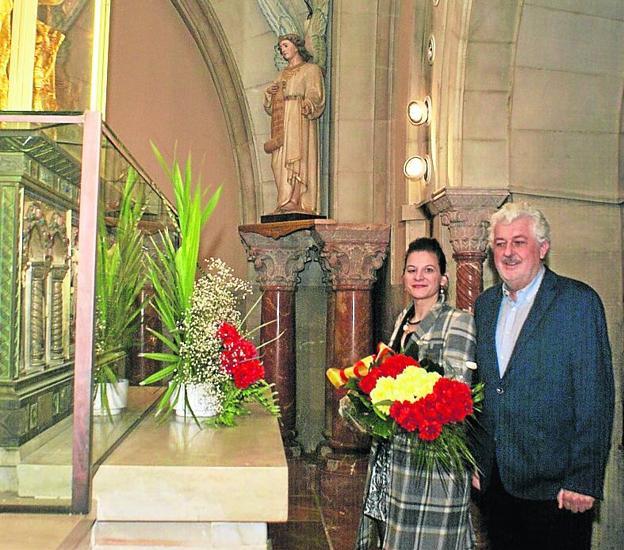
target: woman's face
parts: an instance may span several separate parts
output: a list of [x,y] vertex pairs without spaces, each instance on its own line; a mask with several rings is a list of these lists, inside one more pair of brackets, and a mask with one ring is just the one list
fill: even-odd
[[427,251],[414,251],[408,255],[403,276],[404,287],[413,300],[418,300],[437,299],[440,287],[448,282],[446,276],[441,273],[439,263],[437,257],[434,253]]
[[290,61],[294,57],[297,52],[297,47],[289,40],[285,39],[279,42],[279,49],[282,56],[286,61]]

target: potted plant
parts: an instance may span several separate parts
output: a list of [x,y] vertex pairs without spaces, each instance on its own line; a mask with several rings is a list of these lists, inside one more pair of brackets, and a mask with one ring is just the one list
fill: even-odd
[[142,236],[138,226],[144,212],[144,200],[142,189],[137,187],[138,176],[135,170],[130,168],[120,196],[119,209],[114,237],[109,237],[104,208],[100,209],[98,224],[96,282],[96,320],[95,341],[96,361],[94,375],[94,415],[111,415],[120,413],[127,404],[128,381],[125,377],[125,366],[141,310],[140,295],[145,282]]
[[279,413],[271,386],[264,381],[264,371],[257,348],[240,330],[245,320],[235,306],[252,290],[249,284],[233,276],[232,270],[220,260],[211,258],[201,276],[196,280],[200,236],[202,228],[217,205],[221,191],[220,187],[211,195],[204,206],[202,193],[197,186],[192,190],[192,170],[189,156],[183,174],[177,160],[169,167],[156,147],[152,145],[155,155],[172,182],[178,213],[177,229],[180,244],[176,246],[169,232],[165,230],[155,258],[148,258],[148,276],[154,288],[153,306],[162,321],[164,332],[151,331],[165,346],[166,352],[145,353],[144,357],[162,362],[163,367],[140,383],[145,385],[167,380],[168,386],[156,408],[156,414],[165,418],[177,410],[177,415],[193,417],[197,423],[197,416],[213,417],[208,423],[232,425],[236,416],[248,412],[243,403],[250,400],[258,402],[273,414]]

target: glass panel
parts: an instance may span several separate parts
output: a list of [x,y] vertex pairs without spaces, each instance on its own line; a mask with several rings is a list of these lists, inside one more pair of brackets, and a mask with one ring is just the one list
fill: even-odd
[[110,131],[106,130],[100,157],[100,202],[97,239],[98,245],[96,289],[96,364],[94,374],[94,420],[93,461],[98,464],[118,438],[141,418],[160,392],[158,389],[138,387],[138,383],[149,374],[149,366],[139,354],[155,344],[146,327],[157,328],[155,319],[146,314],[146,306],[151,294],[146,286],[146,263],[144,257],[161,229],[170,223],[169,210],[160,194],[152,188],[146,177],[133,166],[129,155]]
[[[0,128],[0,466],[0,503],[4,505],[68,506],[71,498],[71,467],[75,308],[74,294],[77,256],[78,199],[80,180],[80,142],[74,139],[82,134],[69,124],[5,123]],[[70,153],[62,144],[70,141],[74,152]]]
[[[140,357],[140,351],[155,351],[158,344],[146,330],[156,322],[148,307],[149,290],[142,278],[145,274],[144,256],[151,251],[160,230],[172,224],[174,212],[106,126],[101,130],[97,113],[82,115],[36,115],[24,113],[0,116],[0,510],[34,506],[40,510],[76,509],[76,480],[84,479],[85,470],[102,462],[123,435],[140,420],[159,396],[161,388],[141,388],[136,385],[155,368]],[[86,298],[88,305],[91,283],[95,281],[94,335],[90,333],[88,317],[76,331],[77,302]],[[103,391],[104,383],[124,378],[129,380],[127,407],[117,411],[112,401],[118,396],[115,389]],[[91,440],[87,394],[89,386],[81,385],[92,377],[94,400],[106,395],[103,413],[94,417]],[[90,337],[94,336],[95,366],[89,362]],[[93,464],[88,465],[83,451],[90,447]],[[94,220],[93,231],[85,230],[85,220]],[[89,266],[89,258],[97,258],[97,269]],[[92,192],[99,183],[99,201]],[[74,405],[79,411],[74,423]]]

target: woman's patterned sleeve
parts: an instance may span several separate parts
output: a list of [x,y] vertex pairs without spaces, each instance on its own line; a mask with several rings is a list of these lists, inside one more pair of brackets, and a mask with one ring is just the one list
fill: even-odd
[[455,311],[452,315],[450,322],[443,352],[444,362],[452,368],[453,376],[461,379],[466,382],[470,382],[472,377],[472,370],[467,367],[466,362],[474,362],[475,355],[476,335],[476,329],[474,320],[472,314],[462,311]]

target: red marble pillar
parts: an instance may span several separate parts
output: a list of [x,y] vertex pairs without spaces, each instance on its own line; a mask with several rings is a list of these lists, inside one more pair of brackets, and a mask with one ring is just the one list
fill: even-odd
[[[327,367],[343,368],[352,364],[360,358],[373,353],[375,344],[372,340],[372,287],[376,279],[376,273],[383,263],[389,241],[389,225],[319,224],[315,227],[321,243],[319,260],[330,281],[332,294],[328,302],[329,320],[327,334]],[[330,418],[325,422],[329,429],[328,438],[331,449],[342,451],[360,451],[368,449],[369,439],[352,432],[338,414],[338,402],[341,396],[329,383],[326,392],[326,409]]]
[[[373,225],[317,224],[316,230],[321,242],[319,260],[331,285],[331,294],[328,301],[327,354],[327,367],[345,367],[374,351],[375,344],[372,340],[372,288],[376,278],[376,272],[383,264],[390,237],[390,226]],[[326,527],[336,549],[353,548],[360,512],[368,459],[369,438],[351,430],[338,414],[338,402],[342,395],[326,382],[326,435],[329,446],[320,469],[320,491]]]
[[295,291],[298,275],[309,258],[310,250],[315,243],[310,230],[314,222],[303,224],[299,222],[281,222],[272,224],[264,224],[240,226],[239,232],[249,258],[253,262],[260,288],[263,293],[261,307],[261,324],[271,323],[261,328],[260,338],[262,343],[273,341],[262,348],[266,380],[276,385],[282,416],[282,437],[288,450],[295,452],[296,418],[295,301]]
[[295,326],[294,287],[260,286],[263,293],[261,309],[261,325],[274,320],[276,321],[262,327],[260,333],[260,342],[274,341],[263,348],[264,353],[263,358],[266,379],[276,385],[281,409],[282,433],[284,440],[293,440],[295,435],[296,413],[296,406],[295,402],[296,394]]
[[431,213],[440,216],[443,225],[449,228],[451,245],[453,249],[453,257],[456,262],[457,282],[456,307],[472,312],[476,299],[483,290],[483,263],[486,257],[489,222],[490,215],[504,203],[508,196],[508,192],[495,189],[445,189],[433,197],[428,206]]

